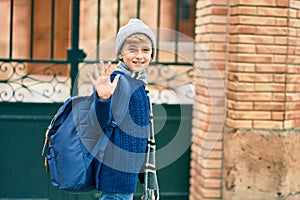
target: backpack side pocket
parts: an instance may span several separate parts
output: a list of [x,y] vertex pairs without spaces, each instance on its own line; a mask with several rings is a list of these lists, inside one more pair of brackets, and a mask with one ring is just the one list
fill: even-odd
[[51,144],[48,148],[47,155],[46,155],[49,167],[50,173],[50,177],[53,185],[55,186],[59,186],[58,182],[59,182],[58,178],[58,174],[56,168],[57,170],[57,166],[55,153],[52,145]]

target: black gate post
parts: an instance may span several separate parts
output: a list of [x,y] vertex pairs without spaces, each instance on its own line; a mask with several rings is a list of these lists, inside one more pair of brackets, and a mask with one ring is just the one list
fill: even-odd
[[72,7],[72,30],[71,41],[72,39],[71,45],[71,49],[68,50],[68,61],[71,65],[70,74],[71,82],[70,95],[77,95],[78,93],[78,86],[76,80],[76,78],[78,74],[78,64],[83,61],[86,55],[83,50],[79,49],[79,34],[80,14],[80,0],[73,0]]

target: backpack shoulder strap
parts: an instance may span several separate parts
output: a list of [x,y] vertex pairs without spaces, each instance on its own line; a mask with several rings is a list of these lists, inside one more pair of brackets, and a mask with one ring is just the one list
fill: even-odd
[[126,115],[128,111],[129,107],[129,103],[132,93],[133,92],[129,82],[125,76],[122,72],[120,72],[116,71],[112,73],[112,76],[117,76],[115,75],[119,74],[121,75],[119,80],[118,85],[113,95],[112,96],[112,112],[115,123],[118,125],[122,122]]

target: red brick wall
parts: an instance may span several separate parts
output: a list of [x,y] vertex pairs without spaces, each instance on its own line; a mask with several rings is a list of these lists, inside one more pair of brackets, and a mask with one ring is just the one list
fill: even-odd
[[274,0],[262,1],[242,0],[244,1],[230,1],[230,37],[229,52],[228,75],[228,81],[227,122],[228,127],[235,128],[278,129],[291,128],[291,124],[286,124],[284,115],[286,100],[285,92],[286,88],[286,65],[288,50],[287,46],[288,38],[288,1],[278,1]]
[[[300,125],[300,38],[300,0],[197,0],[197,8],[195,39],[198,45],[195,52],[195,67],[199,70],[195,77],[197,98],[194,109],[193,131],[194,139],[192,149],[190,199],[246,199],[237,193],[257,195],[257,199],[262,198],[270,199],[295,193],[299,188],[289,185],[288,177],[299,173],[290,166],[299,165],[295,160],[288,164],[284,164],[288,158],[277,156],[282,152],[297,151],[300,147],[293,144],[289,145],[287,141],[299,141],[298,136],[293,139],[295,131]],[[226,125],[224,131],[218,133],[212,129],[216,126],[220,126],[221,120],[212,120],[211,115],[222,116],[221,101],[213,105],[210,99],[217,99],[211,91],[214,86],[208,84],[215,76],[214,66],[218,70],[226,85],[226,107]],[[253,177],[261,177],[261,172],[248,170],[249,166],[257,165],[262,172],[266,166],[270,173],[277,173],[269,169],[278,170],[279,183],[272,183],[272,179],[254,180]],[[238,151],[246,151],[251,145],[268,144],[263,141],[269,141],[273,145],[260,146],[263,151],[252,152],[252,158],[247,157],[243,154],[234,154]],[[215,144],[207,148],[206,143],[213,137],[212,144],[215,140],[214,132],[219,138]],[[203,56],[203,51],[199,46],[203,47],[213,61],[213,63]],[[239,167],[247,169],[252,178],[246,176]],[[274,191],[268,190],[268,184],[273,184]],[[245,180],[248,184],[239,182],[236,180]],[[239,155],[245,158],[245,162],[241,161]],[[276,148],[278,143],[278,152],[272,153]],[[212,111],[217,106],[217,114]],[[283,168],[278,167],[278,163],[282,163]],[[239,183],[241,187],[234,187]],[[265,136],[266,133],[271,135]]]
[[195,38],[198,43],[195,54],[195,63],[196,71],[195,75],[196,89],[196,101],[193,114],[193,128],[192,132],[193,136],[191,169],[190,190],[190,199],[196,200],[201,199],[221,199],[222,177],[222,154],[223,150],[222,139],[222,130],[224,123],[224,109],[225,105],[224,103],[225,97],[224,82],[226,62],[227,25],[227,0],[198,0],[197,2]]

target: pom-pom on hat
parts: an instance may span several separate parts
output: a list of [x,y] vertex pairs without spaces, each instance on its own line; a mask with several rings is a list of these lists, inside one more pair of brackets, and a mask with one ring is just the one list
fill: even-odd
[[153,48],[152,54],[152,58],[154,58],[156,53],[156,40],[153,31],[139,19],[130,19],[130,21],[125,25],[120,28],[117,35],[116,40],[116,56],[118,57],[123,46],[127,38],[128,38],[133,35],[138,34],[143,34],[147,36],[150,40],[152,44],[152,50]]

